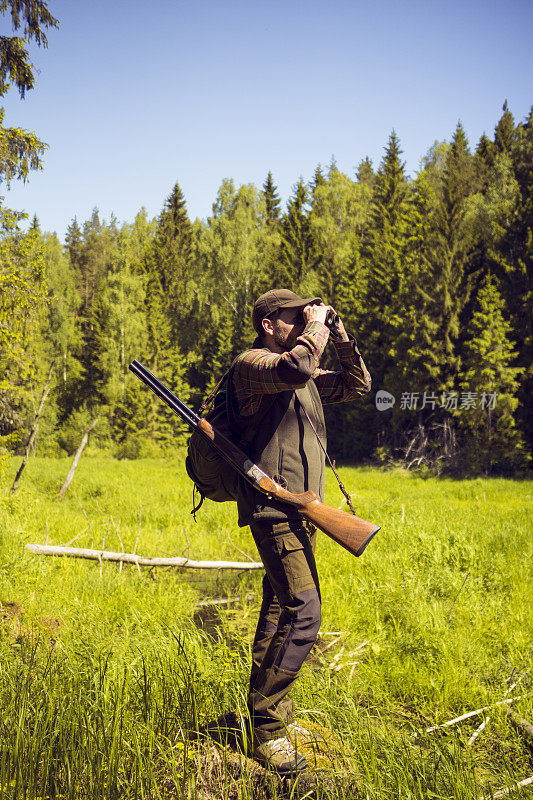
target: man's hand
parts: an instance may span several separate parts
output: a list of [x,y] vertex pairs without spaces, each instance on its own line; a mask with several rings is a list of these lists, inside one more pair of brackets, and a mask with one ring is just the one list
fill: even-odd
[[331,307],[321,303],[319,304],[312,304],[308,305],[303,308],[303,315],[305,324],[308,324],[309,322],[318,321],[324,324],[327,316],[327,314]]
[[[306,324],[312,321],[318,321],[325,324],[326,318],[330,311],[334,314],[336,313],[332,306],[321,303],[304,306],[303,315]],[[346,331],[340,317],[332,332],[333,338],[339,341],[349,341]]]

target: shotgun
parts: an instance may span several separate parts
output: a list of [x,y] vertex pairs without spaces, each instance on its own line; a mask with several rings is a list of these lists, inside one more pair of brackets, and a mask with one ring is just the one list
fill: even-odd
[[274,498],[295,507],[299,514],[355,556],[360,556],[374,535],[380,530],[379,526],[339,509],[324,504],[313,491],[295,494],[280,486],[250,460],[248,456],[230,440],[216,429],[205,419],[200,417],[190,409],[152,373],[136,359],[128,367],[141,380],[194,430],[198,430],[217,450],[228,464],[257,489],[270,499]]

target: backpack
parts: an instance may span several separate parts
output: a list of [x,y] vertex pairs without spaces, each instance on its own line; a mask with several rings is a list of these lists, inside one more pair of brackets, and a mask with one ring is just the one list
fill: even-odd
[[[221,502],[237,499],[238,473],[232,469],[213,446],[199,431],[194,430],[188,442],[188,451],[185,463],[186,470],[188,475],[201,495],[200,503],[195,510],[199,508],[205,497],[216,502]],[[211,406],[209,410],[204,416],[216,429],[228,438],[235,442],[236,437],[231,425],[227,411],[227,398],[229,369],[210,394],[203,402],[199,411],[200,415]]]
[[[193,515],[201,506],[205,497],[218,503],[237,499],[240,474],[232,468],[216,449],[199,431],[194,430],[188,442],[188,451],[185,463],[187,474],[193,482],[201,497],[199,504],[193,510]],[[277,395],[265,395],[260,410],[253,418],[253,424],[242,431],[232,425],[228,411],[228,404],[231,404],[231,378],[232,372],[231,367],[222,377],[219,382],[203,402],[199,410],[200,415],[211,406],[204,416],[216,430],[225,436],[246,453],[256,434],[258,422],[263,418],[273,405]]]

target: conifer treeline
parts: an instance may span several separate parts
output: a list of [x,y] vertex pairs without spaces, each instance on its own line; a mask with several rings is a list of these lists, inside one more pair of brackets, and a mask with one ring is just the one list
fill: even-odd
[[517,126],[506,103],[492,139],[484,135],[472,154],[460,122],[450,142],[433,145],[414,180],[406,176],[398,137],[392,132],[378,170],[365,158],[350,178],[332,162],[326,172],[319,166],[309,184],[299,179],[284,211],[271,172],[260,189],[224,180],[208,220],[190,222],[181,190],[177,183],[158,218],[149,222],[143,209],[131,224],[101,221],[97,211],[81,226],[73,219],[63,249],[56,236],[41,232],[36,218],[28,233],[19,232],[16,214],[1,208],[0,393],[0,445],[8,452],[21,452],[48,367],[54,361],[55,387],[42,422],[36,450],[41,454],[72,453],[92,417],[101,417],[92,445],[125,458],[166,452],[186,436],[182,425],[127,371],[130,361],[137,356],[195,408],[238,353],[252,343],[251,309],[255,298],[269,287],[288,287],[303,295],[318,294],[335,307],[357,340],[373,378],[373,391],[365,400],[328,409],[328,425],[331,455],[353,463],[368,459],[430,465],[453,472],[511,473],[528,465],[533,444],[533,423],[527,409],[532,390],[533,114]]

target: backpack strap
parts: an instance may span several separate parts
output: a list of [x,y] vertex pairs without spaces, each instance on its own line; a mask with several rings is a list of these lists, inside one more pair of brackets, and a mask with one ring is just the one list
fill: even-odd
[[[269,412],[276,401],[277,393],[263,395],[259,410],[248,418],[250,424],[246,424],[247,418],[241,417],[235,407],[236,405],[235,397],[232,388],[232,376],[230,376],[231,369],[222,377],[227,378],[226,391],[226,404],[230,426],[235,433],[239,438],[238,444],[246,451],[246,445],[250,445],[256,435],[258,427]],[[242,422],[244,430],[239,430],[235,421],[236,417]]]
[[[201,490],[199,488],[196,483],[193,483],[192,503],[193,507],[190,513],[193,517],[193,518],[196,523],[196,513],[201,507],[204,501],[205,497]],[[197,505],[196,503],[196,492],[198,492],[200,496],[200,499]]]
[[205,397],[198,411],[198,415],[201,416],[208,410],[209,410],[213,403],[217,394],[221,388],[223,383],[227,378],[230,372],[231,366],[222,376],[215,386],[213,390]]

